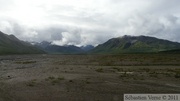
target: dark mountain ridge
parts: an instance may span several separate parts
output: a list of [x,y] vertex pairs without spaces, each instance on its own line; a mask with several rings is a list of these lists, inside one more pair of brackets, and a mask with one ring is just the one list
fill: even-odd
[[85,51],[89,51],[93,49],[95,47],[91,45],[87,45],[85,46],[81,46],[80,48]]
[[37,48],[26,42],[20,40],[13,35],[9,35],[5,34],[4,33],[0,31],[0,54],[34,54],[45,53],[45,52]]

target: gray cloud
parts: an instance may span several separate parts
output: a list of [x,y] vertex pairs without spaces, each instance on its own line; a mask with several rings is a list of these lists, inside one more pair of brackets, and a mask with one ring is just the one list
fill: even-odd
[[106,41],[111,38],[120,36],[128,34],[129,35],[146,35],[180,42],[180,15],[179,11],[180,7],[179,5],[180,1],[176,0],[171,1],[167,0],[117,0],[78,0],[78,2],[73,2],[70,0],[27,0],[26,2],[22,0],[10,0],[4,1],[0,0],[0,12],[1,10],[0,19],[0,30],[8,34],[14,34],[19,38],[23,40],[30,41],[51,41],[55,44],[64,45],[66,44],[71,45],[85,45],[90,44],[95,45],[100,44]]

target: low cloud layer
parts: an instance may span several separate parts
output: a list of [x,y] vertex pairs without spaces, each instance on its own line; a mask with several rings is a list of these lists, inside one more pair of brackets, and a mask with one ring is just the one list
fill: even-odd
[[13,34],[22,40],[29,41],[34,41],[38,42],[45,41],[50,41],[55,44],[62,45],[86,45],[90,44],[95,45],[101,44],[111,38],[126,35],[146,35],[180,42],[180,12],[179,14],[180,5],[179,7],[180,1],[178,0],[171,0],[173,1],[165,0],[102,0],[41,0],[0,0],[0,30],[8,34]]

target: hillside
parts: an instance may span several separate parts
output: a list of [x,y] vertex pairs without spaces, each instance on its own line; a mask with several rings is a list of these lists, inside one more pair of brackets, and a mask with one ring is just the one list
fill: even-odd
[[159,39],[154,37],[142,36],[130,36],[124,35],[126,36],[115,38],[113,38],[104,43],[99,45],[90,52],[93,53],[103,53],[101,54],[108,53],[112,54],[123,53],[147,53],[163,51],[178,49],[180,49],[180,43],[168,41],[168,40]]
[[37,48],[26,42],[20,40],[13,35],[7,35],[0,31],[0,54],[34,54],[43,53],[45,52]]
[[179,54],[180,53],[180,49],[176,49],[172,50],[162,51],[159,52],[162,53],[168,53]]

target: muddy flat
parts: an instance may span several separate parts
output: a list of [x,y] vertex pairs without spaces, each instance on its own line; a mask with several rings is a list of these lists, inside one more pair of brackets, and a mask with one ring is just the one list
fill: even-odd
[[180,93],[180,54],[133,54],[111,55],[45,55],[14,55],[0,56],[0,101],[123,101],[123,94],[130,93],[155,93]]

